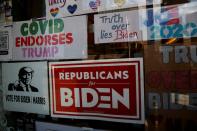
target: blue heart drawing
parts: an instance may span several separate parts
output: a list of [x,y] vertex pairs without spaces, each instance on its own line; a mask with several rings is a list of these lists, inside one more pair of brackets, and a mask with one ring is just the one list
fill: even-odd
[[73,5],[69,5],[67,8],[68,11],[72,14],[76,11],[77,7],[77,5],[75,4]]

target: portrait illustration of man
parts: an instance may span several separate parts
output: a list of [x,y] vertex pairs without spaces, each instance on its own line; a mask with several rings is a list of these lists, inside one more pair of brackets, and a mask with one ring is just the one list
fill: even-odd
[[8,90],[11,91],[19,91],[34,92],[38,92],[38,89],[35,87],[31,85],[32,80],[34,72],[34,70],[30,67],[22,67],[19,71],[18,76],[18,80],[14,83],[10,83],[8,86]]

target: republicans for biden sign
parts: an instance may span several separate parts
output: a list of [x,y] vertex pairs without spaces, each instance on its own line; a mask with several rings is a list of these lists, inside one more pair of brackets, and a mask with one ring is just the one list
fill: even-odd
[[71,62],[50,62],[50,78],[51,114],[54,117],[68,118],[85,119],[101,120],[118,122],[131,123],[137,123],[141,124],[144,123],[144,109],[143,66],[143,61],[140,57],[135,59],[124,59],[106,60]]

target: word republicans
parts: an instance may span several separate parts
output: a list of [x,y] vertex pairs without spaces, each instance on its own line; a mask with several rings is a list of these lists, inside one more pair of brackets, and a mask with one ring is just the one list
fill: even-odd
[[97,71],[95,72],[59,72],[59,80],[71,80],[75,79],[80,80],[84,79],[85,80],[90,79],[94,80],[95,79],[103,79],[101,80],[108,79],[128,79],[129,77],[129,72],[127,71],[112,71],[114,72],[108,71],[109,72],[105,71]]

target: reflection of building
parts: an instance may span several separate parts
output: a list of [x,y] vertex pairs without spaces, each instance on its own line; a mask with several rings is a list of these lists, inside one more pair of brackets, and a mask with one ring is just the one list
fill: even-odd
[[6,1],[5,4],[5,17],[9,17],[13,14],[11,14],[11,9],[12,9],[11,5],[9,1]]
[[5,11],[4,8],[4,4],[3,0],[0,0],[0,23],[3,23],[5,18],[5,13],[4,15]]
[[5,20],[6,24],[11,24],[12,20],[12,0],[6,0],[4,4],[5,12]]
[[12,0],[0,0],[0,23],[5,24],[10,24],[12,21]]

